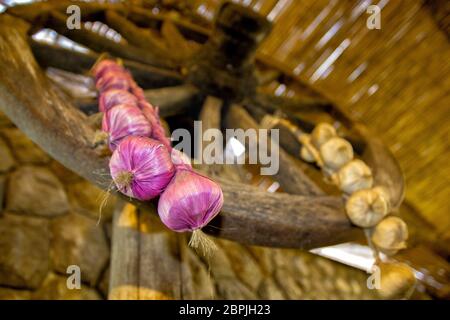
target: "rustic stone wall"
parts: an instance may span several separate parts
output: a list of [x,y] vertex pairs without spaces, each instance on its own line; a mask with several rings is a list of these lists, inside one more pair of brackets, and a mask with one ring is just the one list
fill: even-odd
[[375,294],[366,287],[367,276],[365,273],[300,250],[276,249],[244,246],[227,240],[217,240],[218,249],[212,257],[206,261],[191,251],[189,258],[191,267],[196,278],[194,291],[201,294],[193,298],[208,299],[212,298],[219,299],[372,299],[376,298]]
[[[97,226],[98,214],[97,199],[102,197],[103,192],[54,161],[8,121],[4,115],[0,113],[0,294],[0,299],[100,299],[106,297],[106,289],[103,285],[109,263],[110,250],[105,228],[111,219],[113,200],[103,211],[101,222]],[[68,275],[66,272],[69,265],[79,265],[81,270],[82,290],[68,290],[66,283]]]
[[[4,115],[0,115],[0,299],[101,299],[107,296],[108,286],[112,211],[114,206],[114,197],[110,198],[99,217],[99,208],[104,196],[103,192],[50,158],[10,123]],[[367,274],[302,251],[249,247],[225,240],[217,240],[218,249],[210,259],[204,259],[189,248],[187,262],[194,278],[195,299],[371,299],[376,295],[365,287]],[[82,290],[68,290],[66,283],[68,275],[66,271],[69,265],[78,265],[81,270]]]

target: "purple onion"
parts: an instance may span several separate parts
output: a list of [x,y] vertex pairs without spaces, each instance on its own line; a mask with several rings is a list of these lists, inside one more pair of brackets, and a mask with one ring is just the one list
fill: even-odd
[[131,89],[130,89],[133,95],[140,101],[145,101],[146,98],[145,97],[144,90],[137,85],[133,79],[133,83],[131,85]]
[[186,168],[184,169],[192,170],[191,159],[184,153],[176,149],[172,148],[171,153],[171,159],[173,163],[177,169]]
[[98,78],[96,82],[96,86],[97,90],[101,93],[108,90],[112,89],[116,89],[129,90],[130,88],[130,76],[125,71],[109,70],[102,74],[102,76]]
[[170,183],[159,198],[158,207],[158,213],[163,223],[172,230],[177,232],[192,231],[200,229],[210,222],[221,210],[223,203],[223,195],[220,187],[216,182],[193,171],[185,169],[177,169],[175,175]]
[[166,136],[165,131],[159,119],[158,109],[153,107],[152,105],[145,101],[139,101],[139,106],[142,112],[152,126],[152,133],[151,137],[156,140],[160,141],[162,143],[170,150],[172,149],[170,139]]
[[111,89],[101,93],[99,99],[99,112],[105,112],[115,106],[121,104],[125,104],[135,106],[137,107],[137,98],[131,93],[125,90],[121,89]]
[[169,152],[164,145],[150,138],[130,136],[122,140],[115,151],[114,151],[109,164],[111,175],[119,191],[126,195],[143,201],[151,199],[161,194],[171,180],[175,172],[175,168],[171,161]]
[[124,71],[124,68],[114,61],[113,60],[105,59],[96,64],[92,71],[96,80],[97,80],[103,76],[106,72],[111,71]]
[[130,105],[120,104],[109,110],[104,114],[102,124],[102,130],[108,134],[109,146],[112,151],[116,149],[121,140],[128,136],[135,136],[150,137],[152,129],[150,124],[139,108]]

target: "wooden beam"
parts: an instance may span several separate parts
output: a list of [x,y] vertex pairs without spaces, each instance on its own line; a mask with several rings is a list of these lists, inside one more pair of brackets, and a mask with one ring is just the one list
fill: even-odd
[[[195,109],[201,100],[201,96],[198,90],[193,85],[182,85],[180,86],[168,87],[146,90],[144,92],[147,101],[148,101],[159,108],[159,113],[161,117],[167,117],[177,115],[181,115],[187,113],[191,110]],[[75,99],[75,105],[86,114],[90,114],[98,112],[98,103],[97,99],[85,98],[81,98],[79,99]]]
[[152,28],[157,29],[161,28],[164,21],[169,20],[176,24],[180,31],[182,35],[188,39],[201,43],[206,42],[210,34],[210,29],[194,24],[186,20],[181,17],[173,18],[173,16],[165,14],[164,13],[156,15],[152,13],[147,9],[142,8],[133,6],[127,14],[127,18],[142,27]]
[[194,54],[194,50],[192,50],[188,42],[181,33],[178,29],[176,25],[170,20],[166,19],[163,24],[161,28],[161,34],[165,40],[165,41],[170,52],[173,52],[177,61],[181,62],[186,61]]
[[141,210],[130,204],[118,206],[114,214],[112,240],[112,253],[110,275],[110,285],[108,298],[112,300],[142,300],[189,299],[192,293],[188,290],[192,285],[192,277],[187,275],[190,272],[184,250],[187,250],[187,242],[183,235],[171,232],[164,227],[157,217],[154,206],[145,211]]
[[322,112],[330,109],[331,105],[328,101],[320,98],[304,97],[289,97],[291,98],[262,93],[258,93],[251,100],[252,103],[264,109],[269,112],[273,112],[277,110],[293,112],[304,111],[312,112],[314,111],[318,112]]
[[107,10],[105,16],[107,25],[109,26],[121,34],[128,42],[134,46],[147,49],[161,59],[166,59],[173,62],[174,58],[173,53],[169,51],[165,45],[163,40],[156,37],[151,33],[150,29],[146,29],[140,28],[115,11]]
[[281,72],[275,69],[261,70],[256,69],[256,73],[257,81],[259,86],[264,86],[269,84],[279,78],[282,74]]
[[183,251],[188,246],[183,234],[176,233],[169,230],[162,224],[157,215],[155,206],[148,211],[141,212],[140,217],[140,236],[139,259],[139,299],[185,299],[190,297],[184,297],[183,286],[190,286],[189,282],[192,281],[192,277],[185,277],[183,273],[187,272],[186,259],[183,259]]
[[99,15],[103,15],[103,12],[108,9],[122,11],[126,10],[126,6],[122,4],[104,3],[97,3],[93,2],[89,3],[78,1],[57,0],[59,1],[54,1],[34,2],[26,4],[16,5],[11,7],[6,10],[6,13],[20,18],[34,24],[46,17],[52,12],[56,11],[62,14],[66,14],[67,7],[74,4],[78,6],[82,15],[82,20],[84,21],[98,18]]
[[[221,130],[221,113],[223,101],[220,99],[212,96],[208,96],[205,100],[203,104],[202,108],[200,112],[199,119],[202,124],[202,129],[204,133],[206,130],[213,129]],[[198,167],[202,170],[205,171],[208,175],[213,177],[218,175],[222,169],[220,164],[214,164],[208,165],[203,163]],[[202,142],[202,150],[197,151],[203,153],[203,151],[209,144],[214,142]],[[198,138],[203,139],[203,136]],[[224,140],[219,143],[224,143]],[[208,159],[203,159],[204,161]],[[223,153],[221,156],[223,157]]]
[[[67,49],[54,45],[38,42],[30,38],[29,42],[34,55],[39,64],[44,67],[53,67],[69,71],[75,73],[86,73],[92,67],[99,57],[99,54],[93,52],[83,53]],[[124,65],[132,74],[136,82],[143,88],[152,88],[174,86],[182,83],[182,78],[180,74],[174,71],[159,68],[133,61],[127,60],[123,60]]]
[[355,124],[355,130],[360,133],[363,139],[367,142],[367,146],[363,155],[362,158],[371,168],[373,172],[375,185],[384,186],[389,192],[391,204],[394,210],[398,209],[403,201],[405,196],[405,182],[403,173],[397,161],[390,150],[385,146],[381,140],[373,135],[366,127],[361,124]]
[[[159,29],[165,20],[169,19],[175,23],[186,38],[203,44],[208,38],[210,33],[209,29],[198,25],[180,17],[174,18],[169,14],[154,14],[147,8],[136,6],[130,6],[119,3],[97,3],[93,2],[89,3],[79,1],[75,4],[80,7],[83,21],[105,21],[105,11],[111,10],[126,16],[126,18],[135,23],[140,27],[145,28]],[[50,13],[56,11],[65,14],[68,6],[75,2],[62,0],[63,1],[43,2],[37,2],[14,6],[7,9],[7,13],[28,21],[34,25],[46,20]]]
[[247,185],[234,183],[221,179],[217,179],[220,183],[224,196],[224,205],[222,211],[205,230],[212,234],[242,243],[252,245],[283,247],[295,247],[303,249],[310,249],[362,238],[362,233],[361,229],[353,227],[344,212],[344,201],[341,197],[329,196],[301,196],[282,193],[271,193]]
[[[279,171],[274,177],[281,185],[284,190],[288,193],[315,196],[324,194],[320,189],[303,171],[296,161],[298,161],[281,148],[279,148]],[[244,130],[253,129],[259,129],[259,125],[242,106],[236,105],[232,105],[227,112],[226,121],[227,128],[239,128]],[[266,148],[270,151],[270,138],[269,138],[266,146],[258,143],[258,148]]]
[[201,100],[201,95],[198,89],[189,84],[185,85],[154,89],[145,91],[145,96],[147,100],[155,106],[158,106],[160,110],[160,116],[165,117],[184,114],[198,106]]
[[66,19],[64,15],[56,11],[50,13],[46,26],[53,29],[60,34],[97,52],[108,52],[118,57],[135,61],[154,66],[168,68],[174,68],[175,66],[169,61],[152,53],[152,51],[142,49],[138,47],[129,44],[119,43],[86,29],[83,25],[81,29],[68,29],[66,25]]
[[116,208],[114,213],[113,220],[111,250],[110,276],[108,300],[131,300],[139,298],[139,246],[140,242],[139,229],[139,213],[133,205],[121,202]]

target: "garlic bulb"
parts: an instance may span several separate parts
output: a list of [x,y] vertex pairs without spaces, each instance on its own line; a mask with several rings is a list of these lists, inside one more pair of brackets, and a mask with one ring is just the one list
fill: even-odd
[[375,226],[380,221],[381,221],[388,212],[388,201],[383,194],[373,189],[366,189],[357,191],[351,195],[346,204],[346,212],[352,223],[360,227],[366,228]]
[[307,134],[305,134],[300,137],[300,141],[302,145],[300,152],[300,156],[304,161],[308,162],[313,163],[319,160],[320,158],[319,152],[317,150],[312,144],[311,141],[311,136]]
[[406,247],[406,241],[408,237],[408,229],[406,223],[401,219],[395,216],[391,216],[383,220],[376,226],[372,235],[372,241],[375,246],[382,252],[388,255],[394,255],[397,251]]
[[307,162],[313,163],[315,162],[315,158],[313,154],[307,147],[303,146],[302,146],[300,151],[300,155],[301,159],[302,159]]
[[416,284],[416,280],[413,269],[407,265],[402,263],[381,263],[379,266],[380,275],[381,275],[379,288],[377,292],[382,299],[407,299],[412,294]]
[[333,170],[337,170],[347,163],[353,159],[353,149],[350,143],[344,139],[338,137],[334,137],[330,139],[320,147],[320,155],[323,161],[325,166]]
[[387,201],[388,211],[389,213],[391,210],[391,199],[390,195],[388,191],[385,187],[381,186],[377,186],[373,188],[372,189],[378,193]]
[[351,194],[359,190],[372,188],[373,180],[371,169],[362,161],[358,159],[354,159],[342,167],[339,171],[337,175],[337,181],[340,189],[346,193]]
[[311,133],[311,141],[314,146],[319,149],[321,146],[329,140],[337,135],[336,132],[335,128],[331,125],[327,123],[319,123],[313,130]]

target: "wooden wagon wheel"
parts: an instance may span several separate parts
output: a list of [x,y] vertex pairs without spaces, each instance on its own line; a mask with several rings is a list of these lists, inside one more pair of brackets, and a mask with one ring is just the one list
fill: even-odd
[[[317,115],[328,114],[344,125],[364,160],[373,168],[375,184],[384,186],[391,192],[394,207],[399,207],[403,197],[403,178],[397,162],[381,142],[370,135],[365,127],[353,121],[333,105],[319,101],[283,98],[259,93],[257,89],[258,81],[255,75],[255,51],[270,29],[270,25],[264,18],[245,8],[229,3],[222,7],[211,35],[204,29],[168,15],[155,15],[144,9],[119,5],[79,3],[83,21],[100,21],[116,29],[128,41],[119,43],[88,30],[84,24],[81,29],[70,30],[66,26],[65,8],[74,2],[57,1],[12,7],[0,16],[0,107],[15,124],[54,158],[86,179],[106,190],[110,182],[107,158],[92,145],[94,129],[89,123],[89,117],[79,110],[91,111],[92,101],[78,100],[70,101],[55,84],[48,80],[40,67],[54,67],[76,73],[84,73],[91,68],[102,51],[122,59],[140,86],[144,88],[151,102],[159,106],[162,116],[195,112],[196,106],[203,105],[200,117],[206,127],[220,127],[220,116],[224,113],[227,126],[246,129],[258,127],[257,118],[281,106],[289,115],[289,108],[312,111]],[[360,237],[362,232],[350,223],[344,212],[344,202],[340,196],[328,195],[304,170],[306,165],[297,159],[299,145],[287,135],[281,139],[284,150],[280,149],[280,169],[276,177],[286,193],[268,193],[255,187],[232,181],[225,176],[216,176],[223,190],[225,201],[222,212],[205,230],[211,234],[247,244],[308,249],[333,244]],[[46,26],[92,50],[83,53],[36,41],[29,35]],[[299,119],[298,125],[308,129],[314,122]],[[150,205],[136,201],[137,205]]]

